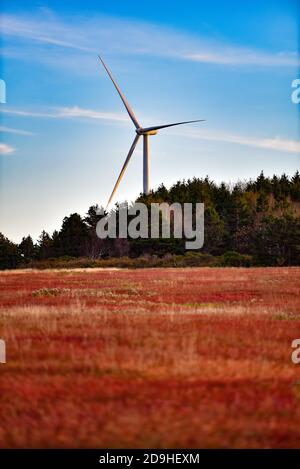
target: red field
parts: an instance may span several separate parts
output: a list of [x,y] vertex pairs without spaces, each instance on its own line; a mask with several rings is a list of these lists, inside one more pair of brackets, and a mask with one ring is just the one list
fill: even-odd
[[13,271],[0,273],[0,337],[6,341],[8,363],[0,365],[0,447],[132,447],[180,448],[300,447],[300,366],[291,362],[291,340],[300,337],[300,268],[228,269],[193,269],[30,271]]

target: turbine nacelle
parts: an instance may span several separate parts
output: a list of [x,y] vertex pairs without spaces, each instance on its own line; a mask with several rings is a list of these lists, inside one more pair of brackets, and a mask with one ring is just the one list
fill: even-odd
[[158,131],[156,130],[149,130],[141,128],[137,128],[139,129],[136,129],[136,133],[140,136],[145,135],[156,135]]

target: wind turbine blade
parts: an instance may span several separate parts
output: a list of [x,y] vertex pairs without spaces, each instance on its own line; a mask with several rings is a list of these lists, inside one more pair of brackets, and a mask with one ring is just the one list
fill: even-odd
[[110,72],[100,55],[98,55],[98,57],[106,71],[115,87],[119,95],[122,100],[125,107],[132,121],[137,129],[140,128],[140,125],[136,118],[134,113],[126,99],[122,93],[120,89],[115,81],[112,76]]
[[110,203],[116,191],[121,180],[129,162],[135,148],[137,144],[140,137],[139,135],[136,135],[125,161],[122,168],[118,178],[112,192],[107,204],[106,209]]
[[143,128],[143,132],[153,131],[169,127],[185,124],[197,122],[202,122],[206,120],[204,119],[200,120],[196,120],[181,122],[169,124],[164,125],[156,126],[145,128]]

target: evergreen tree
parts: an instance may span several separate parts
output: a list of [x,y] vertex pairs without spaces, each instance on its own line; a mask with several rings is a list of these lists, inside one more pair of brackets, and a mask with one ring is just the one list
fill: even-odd
[[0,232],[0,269],[13,269],[19,266],[22,262],[22,257],[17,245],[9,240]]
[[49,234],[44,230],[43,230],[38,240],[37,247],[37,257],[40,259],[46,259],[52,257],[53,253],[53,242]]
[[23,237],[21,242],[19,245],[19,250],[23,258],[26,262],[28,262],[32,260],[36,257],[36,248],[30,235],[26,236],[28,237]]
[[[300,265],[299,255],[300,235],[299,229],[300,217],[300,176],[298,171],[291,178],[286,175],[266,177],[262,171],[257,179],[230,185],[224,183],[216,184],[207,177],[178,181],[168,189],[162,184],[147,195],[141,193],[136,202],[143,202],[150,208],[151,203],[198,203],[205,203],[205,231],[203,252],[212,255],[226,255],[231,263],[234,255],[237,263],[241,261],[238,254],[254,256],[258,264],[267,265]],[[35,246],[30,236],[24,237],[18,247],[1,234],[0,241],[0,268],[12,268],[36,258],[40,259],[55,258],[63,256],[87,256],[94,259],[110,256],[130,256],[151,255],[164,256],[168,254],[185,254],[185,239],[175,239],[172,235],[173,220],[171,216],[171,239],[120,239],[99,239],[96,233],[96,226],[101,217],[97,212],[98,206],[92,205],[83,219],[76,213],[64,218],[60,232],[55,231],[51,237],[44,230]],[[150,211],[148,211],[149,217],[148,223],[150,232]],[[122,207],[116,204],[116,212]]]
[[271,216],[263,220],[262,224],[258,227],[255,239],[256,249],[256,256],[259,264],[268,265],[300,265],[300,219],[289,215],[285,215],[282,217],[275,217]]
[[62,227],[59,233],[59,245],[61,249],[62,255],[67,256],[77,257],[85,255],[86,250],[88,245],[89,234],[87,226],[79,214],[74,213],[69,216],[63,219]]

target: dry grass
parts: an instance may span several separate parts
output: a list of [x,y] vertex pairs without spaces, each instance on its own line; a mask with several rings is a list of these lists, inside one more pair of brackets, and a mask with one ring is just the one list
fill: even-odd
[[104,270],[100,269],[2,272],[0,276],[0,337],[5,339],[7,347],[7,363],[0,366],[0,447],[7,447],[243,447],[297,447],[300,443],[300,367],[291,363],[291,341],[300,336],[300,300],[298,292],[300,273],[299,268],[218,269],[198,268],[192,269]]

